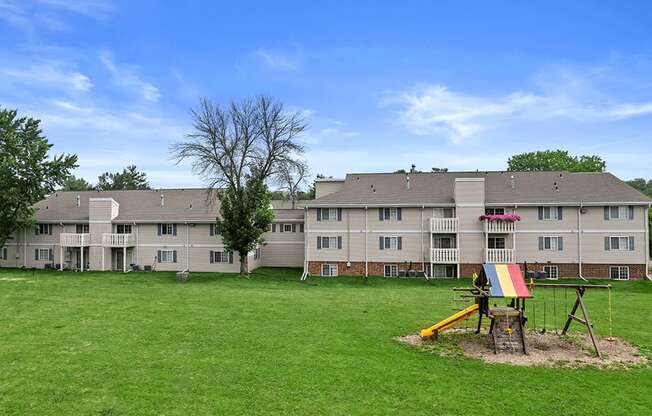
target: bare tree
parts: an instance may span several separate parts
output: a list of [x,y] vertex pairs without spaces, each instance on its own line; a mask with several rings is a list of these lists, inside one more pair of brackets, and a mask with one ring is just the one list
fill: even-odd
[[285,163],[281,164],[274,179],[280,190],[284,192],[287,199],[291,201],[293,210],[296,206],[296,202],[299,198],[299,193],[304,185],[307,184],[307,180],[310,174],[307,164],[301,160],[297,160],[291,163]]
[[185,140],[170,147],[178,164],[186,159],[192,162],[193,171],[201,176],[208,189],[207,198],[220,198],[220,218],[216,218],[216,226],[228,251],[238,251],[240,258],[240,275],[248,275],[247,253],[263,242],[262,235],[269,227],[273,218],[266,182],[278,174],[282,166],[300,163],[296,161],[305,149],[297,140],[307,126],[299,113],[287,114],[280,103],[265,95],[239,102],[232,102],[226,106],[215,105],[206,99],[202,99],[198,108],[192,110],[193,132],[187,135]]

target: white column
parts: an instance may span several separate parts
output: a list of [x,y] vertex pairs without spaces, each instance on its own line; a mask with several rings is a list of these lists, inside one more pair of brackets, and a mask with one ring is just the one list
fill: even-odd
[[126,268],[126,245],[124,245],[123,248],[123,273],[126,273],[127,269]]
[[307,274],[309,273],[309,256],[308,241],[309,243],[308,236],[309,211],[307,206],[304,209],[304,273]]
[[581,216],[581,212],[582,208],[580,204],[577,211],[577,224],[578,254],[578,273],[580,278],[583,278],[582,267],[582,237]]
[[367,239],[368,233],[368,209],[365,205],[365,277],[368,277],[368,237]]
[[84,249],[83,244],[80,248],[80,260],[81,272],[85,271],[84,270],[84,252],[83,254]]
[[189,272],[190,271],[189,260],[189,240],[190,226],[187,222],[186,224],[186,268]]
[[106,248],[102,247],[102,262],[101,271],[105,271],[105,249]]
[[64,246],[60,245],[60,270],[63,271],[63,247]]
[[644,211],[645,237],[645,254],[644,252],[645,260],[645,270],[644,274],[650,281],[652,278],[649,273],[650,263],[650,252],[649,219],[649,210],[652,206],[652,204],[648,204],[648,209]]
[[136,239],[135,243],[136,259],[135,263],[139,265],[140,265],[139,258],[139,243],[138,230],[138,226],[135,222],[134,224],[135,232],[135,239]]
[[[423,224],[424,220],[424,207],[422,204],[421,213],[421,232],[420,236],[421,242],[421,248],[422,266],[422,270],[424,273],[424,277],[425,275],[425,261],[424,244],[423,240],[424,236],[424,228]],[[428,234],[431,239],[431,235],[429,232]]]

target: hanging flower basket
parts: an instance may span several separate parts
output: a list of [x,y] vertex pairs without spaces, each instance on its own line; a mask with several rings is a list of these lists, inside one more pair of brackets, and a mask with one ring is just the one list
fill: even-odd
[[514,222],[522,220],[521,219],[521,217],[517,214],[513,214],[509,213],[511,214],[493,214],[483,215],[479,217],[480,221],[490,221],[488,222],[498,221]]

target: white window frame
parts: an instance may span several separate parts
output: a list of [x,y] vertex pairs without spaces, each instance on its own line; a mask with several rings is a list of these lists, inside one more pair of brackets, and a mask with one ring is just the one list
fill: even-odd
[[[488,237],[487,244],[487,248],[489,249],[506,249],[507,245],[506,246],[507,242],[505,237]],[[498,241],[501,240],[503,241],[503,247],[501,248],[497,247],[496,242],[497,241]],[[494,243],[494,247],[492,248],[490,244],[489,243],[493,238]]]
[[338,237],[336,236],[321,236],[321,249],[338,249]]
[[398,277],[398,264],[385,264],[384,267],[384,277]]
[[160,257],[159,262],[162,263],[173,263],[174,261],[174,250],[171,250],[167,249],[165,250],[160,250]]
[[[325,263],[321,265],[321,276],[333,277],[338,276],[338,265],[336,264]],[[329,270],[325,273],[326,268],[327,269]]]
[[50,249],[46,248],[38,248],[38,259],[35,260],[39,261],[50,261]]
[[[90,230],[89,224],[75,224],[75,233],[79,234],[88,233],[89,233],[89,228]],[[80,233],[80,229],[81,227],[81,231]]]
[[8,248],[6,247],[0,247],[0,260],[8,260]]
[[543,271],[545,272],[548,279],[557,280],[559,279],[559,267],[555,265],[544,265],[543,267]]
[[[630,250],[629,245],[629,236],[609,236],[609,249],[611,250],[624,251],[628,251]],[[618,248],[614,248],[613,241],[615,238],[618,242]],[[621,243],[621,242],[624,238],[625,242],[624,247]]]
[[398,250],[398,236],[383,236],[383,249],[386,250]]
[[[615,280],[629,280],[630,276],[630,273],[629,266],[610,266],[609,269],[609,278]],[[614,279],[612,276],[614,269],[616,270],[616,273],[618,277]]]
[[256,260],[260,258],[261,256],[261,249],[262,248],[258,247],[253,251],[254,260]]
[[161,235],[167,235],[172,236],[174,233],[174,224],[172,223],[162,223],[161,226]]
[[[36,226],[38,226],[38,235],[50,235],[52,232],[52,224],[46,223],[40,223]],[[45,232],[43,232],[43,228],[45,228]]]
[[[450,236],[446,236],[436,235],[437,236],[433,236],[433,248],[440,249],[452,249],[456,248],[455,245],[456,241],[455,237]],[[449,242],[449,247],[442,247],[442,241],[443,241],[446,240]]]
[[[216,250],[214,251],[213,252],[213,262],[218,264],[222,264],[229,263],[230,256],[230,252],[225,250]],[[218,257],[219,254],[219,259]]]
[[292,232],[292,224],[283,224],[283,231],[286,232]]
[[[627,206],[610,206],[609,209],[609,219],[612,220],[628,220],[629,218],[629,207]],[[614,209],[617,216],[614,216]]]
[[338,209],[336,208],[322,208],[321,211],[321,220],[324,221],[337,221],[338,219]]
[[507,211],[506,209],[502,207],[497,207],[499,208],[485,208],[485,215],[503,215],[507,213]]
[[[432,270],[432,278],[450,278],[455,277],[456,270],[455,266],[444,264],[435,264]],[[449,276],[449,270],[452,271]]]
[[[455,218],[455,209],[451,207],[440,207],[436,208],[433,208],[433,218]],[[447,215],[447,213],[450,213],[450,216]]]
[[398,219],[398,209],[396,208],[383,208],[383,220],[386,221],[397,221]]
[[559,207],[555,206],[545,206],[543,207],[542,218],[544,221],[557,221],[559,217],[558,215],[559,213]]
[[[560,236],[543,236],[543,250],[546,251],[558,251],[558,237]],[[546,241],[548,241],[548,243],[546,246]]]
[[[132,232],[132,225],[130,224],[116,224],[116,234],[131,234]],[[128,226],[129,232],[125,232],[127,229]],[[122,232],[120,232],[120,228],[122,228]]]

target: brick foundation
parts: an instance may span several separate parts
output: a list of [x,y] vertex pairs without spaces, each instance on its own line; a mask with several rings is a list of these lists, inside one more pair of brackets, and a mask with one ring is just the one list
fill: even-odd
[[[365,262],[351,262],[349,267],[346,262],[325,262],[309,261],[309,271],[311,275],[317,276],[321,275],[321,265],[325,263],[338,265],[338,274],[345,276],[364,276],[365,272]],[[560,278],[578,278],[579,274],[579,265],[576,263],[527,263],[527,271],[542,271],[544,266],[557,266],[559,269],[559,274]],[[582,273],[584,278],[610,278],[609,271],[610,264],[594,264],[582,263]],[[479,274],[483,264],[466,264],[460,264],[460,277],[471,277],[474,273]],[[644,278],[646,274],[645,264],[624,264],[630,268],[630,279],[637,279]],[[369,275],[374,276],[384,276],[384,264],[397,264],[392,262],[368,262]],[[412,269],[419,271],[423,271],[421,262],[413,262]],[[399,270],[407,270],[410,264],[398,263]],[[520,264],[521,268],[525,270],[524,264]]]

